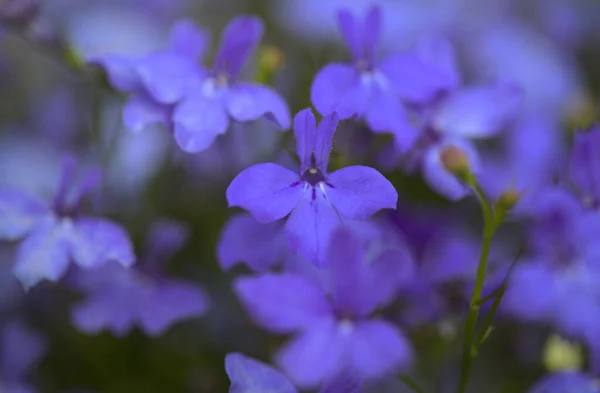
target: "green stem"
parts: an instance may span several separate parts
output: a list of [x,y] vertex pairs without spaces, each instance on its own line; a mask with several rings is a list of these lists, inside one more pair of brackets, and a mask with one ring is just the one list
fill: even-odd
[[410,388],[416,393],[424,393],[424,392],[415,381],[410,378],[409,376],[405,375],[399,375],[398,377],[404,384]]
[[463,348],[463,353],[461,377],[457,393],[464,393],[466,390],[471,370],[474,355],[472,344],[473,344],[479,312],[482,292],[486,274],[488,260],[493,236],[498,223],[494,219],[493,208],[482,190],[473,177],[468,182],[472,187],[480,201],[484,220],[484,232],[482,244],[482,248],[478,265],[475,284],[470,303],[466,324]]

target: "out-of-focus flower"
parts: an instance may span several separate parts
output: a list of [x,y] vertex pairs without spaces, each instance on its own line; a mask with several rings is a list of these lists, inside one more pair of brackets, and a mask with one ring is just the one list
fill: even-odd
[[338,117],[335,112],[323,118],[318,128],[314,117],[310,109],[305,109],[297,114],[294,120],[294,130],[297,141],[297,149],[301,164],[299,174],[273,163],[257,164],[242,171],[232,182],[227,190],[227,198],[230,206],[239,206],[249,211],[258,222],[267,223],[289,216],[285,226],[286,237],[292,250],[299,252],[311,261],[322,264],[325,260],[325,247],[334,230],[346,219],[366,219],[381,209],[396,207],[397,193],[390,182],[373,168],[362,166],[347,167],[331,173],[327,173],[329,155],[338,121]]
[[[225,364],[226,371],[231,381],[230,393],[276,392],[279,393],[297,393],[296,389],[289,379],[280,372],[272,367],[268,365],[238,353],[231,353],[226,356]],[[347,370],[343,370],[328,381],[324,385],[319,391],[319,393],[359,393],[363,383],[362,378],[356,373]]]
[[288,273],[239,278],[235,283],[235,291],[248,312],[257,323],[271,331],[281,333],[295,333],[299,334],[276,355],[278,363],[294,382],[301,386],[313,386],[332,376],[342,368],[347,367],[368,378],[372,378],[405,369],[411,361],[412,351],[410,343],[394,325],[379,318],[369,317],[373,311],[393,300],[400,283],[406,281],[403,256],[394,252],[384,253],[370,263],[365,260],[361,244],[348,231],[340,230],[332,238],[328,252],[328,259],[330,272],[327,288],[304,276]]
[[88,295],[84,301],[76,305],[72,312],[72,320],[77,328],[87,333],[97,333],[104,329],[109,329],[115,336],[121,336],[129,332],[137,325],[148,335],[155,336],[163,334],[170,326],[183,320],[202,316],[208,308],[208,299],[201,287],[186,281],[164,277],[162,265],[185,244],[187,237],[187,230],[179,224],[167,220],[156,224],[152,229],[147,240],[146,250],[134,268],[126,268],[115,263],[105,265],[95,270],[80,271],[76,279],[77,286]]
[[100,179],[100,171],[90,171],[79,184],[75,181],[76,161],[70,157],[65,160],[62,179],[52,204],[48,205],[22,192],[14,190],[4,190],[0,192],[0,237],[9,240],[23,239],[17,249],[14,272],[26,289],[45,279],[56,282],[65,274],[71,260],[83,268],[97,267],[109,261],[114,261],[129,267],[135,260],[129,238],[123,228],[109,220],[82,216],[80,210],[83,198],[96,187]]
[[544,377],[533,386],[527,393],[596,393],[600,392],[600,386],[593,376],[577,372],[559,372],[561,373],[550,374]]
[[45,340],[20,322],[11,322],[3,327],[0,345],[0,391],[8,393],[32,393],[36,390],[26,384],[27,375],[45,353]]
[[580,131],[575,134],[569,165],[569,176],[568,180],[577,188],[577,191],[585,204],[596,208],[600,206],[600,126],[596,126],[587,131]]

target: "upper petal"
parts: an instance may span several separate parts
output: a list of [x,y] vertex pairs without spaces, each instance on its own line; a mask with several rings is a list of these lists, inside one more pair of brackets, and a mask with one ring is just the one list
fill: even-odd
[[217,136],[223,134],[227,131],[229,124],[229,119],[222,102],[216,99],[207,98],[200,90],[198,92],[187,95],[177,106],[174,112],[173,118],[175,135],[178,144],[185,152],[194,153],[204,150],[211,146]]
[[490,136],[502,130],[505,125],[517,115],[522,96],[522,91],[513,85],[505,84],[498,85],[464,88],[457,91],[448,97],[435,112],[432,120],[433,128],[442,133],[469,138]]
[[274,368],[266,364],[245,356],[239,353],[229,353],[225,359],[225,368],[231,382],[229,393],[256,393],[261,392],[296,393],[296,390],[292,383],[280,372]]
[[343,9],[338,12],[337,17],[338,26],[345,42],[352,54],[354,59],[358,59],[361,58],[363,49],[362,42],[362,29],[355,17],[351,12],[345,9]]
[[334,231],[343,224],[342,218],[323,194],[320,190],[314,190],[307,192],[303,195],[301,200],[292,212],[285,225],[285,232],[289,247],[293,252],[297,252],[313,263],[323,265],[326,263],[326,248]]
[[427,65],[435,67],[440,74],[435,73],[431,69],[429,75],[433,82],[438,84],[439,89],[448,91],[457,88],[461,82],[461,78],[456,58],[456,54],[451,42],[447,38],[440,36],[429,36],[422,39],[418,42],[416,50],[419,58],[424,61]]
[[123,109],[123,121],[126,127],[131,131],[135,133],[138,133],[153,125],[158,124],[169,125],[170,121],[169,120],[170,110],[168,106],[160,104],[141,94],[133,94],[128,99]]
[[163,334],[171,325],[190,318],[199,317],[205,314],[208,308],[209,303],[208,298],[204,291],[197,285],[177,280],[166,280],[158,283],[143,295],[138,310],[139,322],[143,330],[150,336],[155,336]]
[[300,174],[312,166],[311,161],[313,153],[315,149],[316,135],[316,121],[311,109],[310,108],[306,108],[297,113],[294,118],[294,133],[296,140],[298,155],[301,163]]
[[176,22],[171,29],[169,36],[169,49],[173,52],[187,57],[196,62],[205,52],[209,44],[209,34],[206,30],[201,28],[191,19],[185,18]]
[[36,227],[22,242],[17,249],[15,260],[14,273],[26,289],[31,288],[39,282],[45,279],[56,283],[63,275],[67,269],[70,259],[69,246],[66,239],[70,230],[69,225],[52,219],[48,219]]
[[310,329],[295,338],[278,352],[276,356],[278,364],[296,385],[303,387],[313,387],[335,374],[340,367],[344,355],[345,345],[337,330],[338,326],[334,320],[330,319],[313,325]]
[[252,16],[243,15],[234,18],[229,23],[222,34],[219,49],[217,53],[214,67],[217,72],[226,72],[230,77],[235,78],[247,60],[259,43],[264,32],[264,26],[260,18]]
[[447,170],[441,161],[441,153],[444,147],[451,145],[460,148],[467,156],[473,172],[476,173],[479,167],[479,160],[478,155],[474,147],[469,143],[463,140],[454,139],[446,141],[429,149],[425,154],[423,166],[424,176],[425,180],[429,186],[440,194],[452,200],[458,200],[469,194],[469,189],[454,175]]
[[117,262],[123,266],[127,267],[132,265],[135,261],[135,257],[132,244],[128,234],[122,227],[115,223],[108,220],[96,218],[81,218],[74,221],[74,227],[71,236],[69,236],[69,242],[71,247],[73,259],[75,263],[82,267],[87,268],[98,266],[110,261]]
[[24,236],[45,216],[49,214],[49,209],[40,202],[32,198],[27,194],[12,190],[0,190],[0,239],[14,240]]
[[278,165],[271,163],[263,163],[254,165],[242,171],[231,183],[226,192],[227,199],[230,207],[238,206],[248,210],[258,222],[265,223],[281,219],[290,213],[298,203],[304,191],[303,184],[298,181],[298,174]]
[[413,357],[413,351],[410,343],[399,330],[389,323],[379,320],[372,320],[355,324],[350,341],[350,350],[354,367],[360,372],[368,378],[375,378],[389,373],[400,372],[407,369],[411,362]]
[[326,173],[327,171],[329,157],[333,144],[333,138],[338,124],[339,116],[335,111],[323,117],[316,131],[314,154],[317,168],[321,169],[322,173]]
[[376,170],[372,168],[364,166],[352,166],[343,168],[328,175],[328,180],[324,190],[327,198],[337,210],[344,216],[353,219],[366,219],[378,211],[386,208],[395,209],[397,204],[398,195],[392,184],[380,173]]
[[238,83],[230,87],[225,99],[225,105],[231,117],[238,121],[243,122],[255,120],[263,116],[265,116],[276,123],[281,129],[289,129],[291,121],[288,107],[286,102],[277,92],[270,88],[261,84],[244,82],[246,83]]
[[357,88],[359,81],[359,75],[354,68],[345,64],[333,63],[327,65],[323,68],[315,75],[311,88],[311,101],[318,112],[324,116],[334,111],[338,112],[340,119],[345,119],[355,114],[361,114],[362,106],[358,104],[361,102],[360,92]]
[[203,70],[192,60],[187,57],[174,53],[162,52],[146,56],[138,61],[135,68],[141,80],[143,85],[154,100],[164,104],[173,104],[183,98],[184,94],[193,87],[198,85],[203,78]]
[[284,236],[282,222],[277,222],[261,224],[248,214],[240,214],[231,218],[223,229],[218,243],[217,254],[221,267],[226,270],[240,262],[244,262],[252,269],[259,272],[266,271],[282,261],[284,256],[287,252],[287,246]]
[[235,292],[247,311],[255,321],[263,327],[275,332],[289,332],[306,329],[324,318],[328,318],[331,314],[330,306],[322,289],[318,284],[300,275],[288,274],[266,274],[259,276],[238,278],[234,284]]
[[373,5],[367,11],[364,22],[363,40],[364,52],[366,60],[371,64],[374,64],[376,59],[376,53],[377,45],[381,35],[382,19],[382,12],[381,7],[377,5]]

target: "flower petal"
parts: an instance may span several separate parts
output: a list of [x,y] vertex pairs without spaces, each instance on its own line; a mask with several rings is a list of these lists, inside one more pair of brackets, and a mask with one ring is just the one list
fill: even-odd
[[398,195],[392,184],[380,173],[376,170],[372,168],[364,166],[351,166],[339,170],[329,174],[327,184],[324,189],[327,198],[335,208],[338,211],[344,216],[351,219],[366,219],[378,211],[386,208],[395,209],[397,204]]
[[135,257],[132,244],[128,234],[122,227],[108,220],[96,218],[81,218],[74,221],[74,228],[69,240],[71,247],[73,259],[80,267],[87,268],[98,266],[110,261],[117,262],[125,267],[131,266],[135,261]]
[[442,75],[434,75],[430,74],[431,81],[437,83],[439,89],[448,91],[453,90],[459,86],[461,82],[461,78],[454,48],[449,40],[441,36],[428,36],[419,40],[416,50],[419,58],[424,61],[427,65],[435,66]]
[[342,218],[319,189],[312,192],[306,192],[302,197],[299,203],[292,212],[285,225],[285,232],[289,247],[293,252],[297,252],[308,260],[318,265],[324,265],[326,262],[326,248],[334,231],[343,224]]
[[479,163],[478,155],[474,147],[469,143],[463,140],[454,139],[456,140],[447,140],[442,143],[431,148],[425,153],[423,168],[425,180],[429,186],[440,194],[452,200],[459,200],[469,194],[469,189],[455,176],[446,169],[441,161],[441,153],[443,149],[448,146],[455,146],[461,149],[468,157],[471,168],[474,173],[478,173]]
[[[30,329],[20,321],[12,321],[5,325],[2,331],[2,337],[0,341],[0,356],[3,360],[1,369],[4,381],[17,381],[25,378],[28,373],[37,363],[46,351],[46,342],[43,337]],[[9,389],[7,393],[14,393]]]
[[338,26],[345,42],[351,52],[354,59],[356,60],[361,58],[363,53],[362,38],[362,29],[355,17],[352,13],[345,9],[343,9],[338,12],[337,17]]
[[316,136],[314,152],[317,168],[321,169],[322,173],[327,173],[329,157],[333,143],[333,139],[338,123],[339,117],[337,112],[333,112],[323,117],[316,131]]
[[45,216],[50,214],[49,209],[40,202],[21,192],[13,190],[0,190],[0,239],[15,240],[24,236]]
[[312,166],[311,160],[315,148],[316,138],[316,121],[311,109],[307,108],[300,111],[294,116],[294,132],[296,140],[298,155],[300,159],[301,165],[300,173],[303,173]]
[[279,351],[276,356],[277,363],[296,385],[303,387],[313,387],[336,373],[339,367],[344,354],[344,343],[337,331],[337,324],[331,319],[313,325],[311,329],[296,337]]
[[563,371],[552,374],[548,374],[535,384],[527,393],[550,393],[554,392],[559,393],[598,393],[599,391],[595,378],[591,375],[581,373],[573,371]]
[[314,106],[320,114],[326,115],[334,111],[338,112],[340,119],[345,119],[353,115],[361,115],[363,107],[361,104],[363,98],[359,86],[359,75],[354,68],[345,64],[333,63],[327,65],[323,68],[315,75],[311,88],[311,100]]
[[343,367],[331,377],[330,377],[325,382],[319,391],[319,393],[360,393],[362,389],[364,381],[363,376],[351,367]]
[[229,393],[253,393],[264,392],[293,393],[297,392],[293,385],[283,374],[272,367],[266,364],[245,356],[239,353],[229,353],[225,359],[225,368],[231,382]]
[[220,265],[226,271],[239,262],[244,262],[253,270],[259,272],[267,271],[283,260],[287,250],[287,245],[284,236],[282,223],[278,221],[266,224],[259,224],[251,215],[239,214],[230,219],[222,231],[218,244],[217,254]]
[[200,287],[196,285],[182,281],[169,280],[158,283],[143,295],[138,311],[139,315],[139,322],[143,330],[150,336],[157,336],[163,334],[171,325],[190,318],[199,317],[205,314],[209,304],[208,297]]
[[22,242],[17,249],[15,260],[14,273],[27,290],[41,281],[46,279],[52,282],[57,282],[64,274],[68,268],[70,255],[69,252],[69,245],[66,239],[71,230],[69,224],[59,221],[49,219],[35,228]]
[[289,129],[291,121],[288,106],[284,99],[274,90],[266,86],[254,83],[237,83],[230,88],[226,96],[225,104],[231,117],[240,122],[245,122],[259,119],[260,117],[264,116],[275,122],[281,129]]
[[169,116],[170,112],[169,107],[155,102],[141,94],[133,94],[127,101],[123,109],[123,122],[128,129],[134,133],[138,133],[156,124],[169,125]]
[[298,181],[298,175],[288,169],[272,163],[264,163],[254,165],[242,171],[231,183],[226,192],[227,199],[230,207],[242,207],[251,213],[256,220],[262,223],[266,223],[280,219],[289,214],[298,203],[304,191],[304,185]]
[[206,30],[201,28],[191,19],[186,18],[176,22],[171,29],[169,36],[169,49],[173,52],[195,61],[199,60],[206,50],[209,44],[209,34]]
[[135,69],[137,59],[118,55],[108,55],[89,60],[91,64],[99,66],[103,68],[112,87],[121,92],[132,92],[138,89],[141,85],[141,81]]
[[80,331],[89,334],[96,334],[106,329],[110,330],[115,336],[120,337],[132,330],[136,322],[138,298],[133,293],[110,292],[97,296],[92,296],[74,306],[71,311],[71,321]]
[[229,124],[229,120],[223,104],[218,100],[206,98],[200,91],[189,95],[179,103],[176,108],[173,117],[175,137],[179,146],[186,152],[193,153],[205,150],[211,146],[218,135],[226,134]]
[[152,54],[140,59],[136,66],[136,70],[141,80],[143,85],[153,99],[160,103],[167,104],[173,104],[183,98],[184,94],[192,88],[200,83],[203,78],[203,71],[195,62],[188,58],[174,53],[163,52]]
[[517,113],[522,96],[521,90],[512,85],[506,84],[498,85],[464,88],[457,91],[448,97],[441,105],[433,116],[432,124],[435,129],[441,133],[468,138],[483,137],[488,137],[500,131]]
[[378,320],[372,320],[367,322],[361,322],[356,324],[349,340],[354,367],[367,378],[375,378],[390,373],[399,372],[406,370],[412,361],[413,353],[412,347],[410,343],[399,330],[389,323]]
[[223,72],[228,74],[231,78],[235,78],[259,43],[264,32],[264,25],[260,18],[252,16],[244,16],[236,17],[230,21],[222,34],[219,49],[217,53],[214,67],[217,72]]
[[302,276],[290,274],[266,274],[259,276],[238,278],[234,284],[235,292],[246,310],[257,323],[269,331],[286,333],[305,329],[324,318],[328,318],[331,314],[330,306],[322,289],[318,284]]
[[414,259],[407,250],[395,249],[385,251],[381,254],[371,263],[369,272],[370,282],[369,288],[371,297],[373,298],[375,303],[374,307],[387,304],[395,298],[400,288],[413,280],[416,274],[416,265]]

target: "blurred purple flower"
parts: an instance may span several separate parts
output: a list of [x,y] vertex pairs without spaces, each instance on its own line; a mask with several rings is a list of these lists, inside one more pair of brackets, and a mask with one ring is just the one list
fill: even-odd
[[591,129],[587,131],[579,131],[575,135],[571,152],[569,166],[569,179],[576,188],[585,204],[595,208],[600,207],[600,126],[596,125]]
[[404,53],[393,55],[382,61],[376,59],[376,47],[381,35],[381,9],[375,5],[369,9],[364,20],[360,20],[344,9],[338,13],[338,24],[346,43],[352,54],[352,64],[333,63],[326,66],[315,75],[311,91],[311,98],[315,108],[324,115],[336,110],[342,119],[354,116],[364,118],[373,132],[393,133],[399,150],[406,151],[411,147],[417,136],[417,132],[410,123],[405,109],[400,99],[412,102],[422,102],[430,100],[438,91],[451,86],[452,82],[433,65],[423,61],[415,53]]
[[294,382],[301,386],[313,386],[332,376],[342,368],[347,367],[370,379],[407,368],[412,358],[412,350],[409,342],[395,326],[381,319],[368,317],[372,312],[394,299],[399,284],[407,280],[404,254],[391,251],[382,254],[374,261],[367,264],[360,242],[345,230],[339,230],[332,238],[328,252],[328,258],[330,273],[327,288],[302,275],[286,273],[239,278],[235,283],[235,292],[252,318],[264,328],[276,333],[297,333],[296,337],[277,354],[278,363]]
[[362,166],[347,167],[331,173],[327,173],[329,155],[338,121],[337,113],[333,113],[323,118],[317,129],[314,117],[310,109],[305,109],[297,114],[294,120],[294,130],[297,141],[297,149],[301,164],[300,171],[297,173],[273,163],[257,164],[242,171],[231,183],[227,191],[227,198],[230,207],[239,206],[249,211],[258,222],[267,223],[289,216],[285,226],[286,237],[291,248],[294,252],[298,251],[309,260],[319,264],[324,262],[325,247],[334,230],[346,219],[366,219],[381,209],[396,207],[397,193],[390,182],[373,168]]
[[547,190],[536,202],[533,213],[534,223],[530,231],[531,254],[514,269],[509,286],[501,307],[509,314],[522,320],[527,321],[553,324],[563,333],[573,337],[585,339],[595,331],[600,320],[600,290],[597,283],[600,278],[600,270],[598,264],[600,257],[600,245],[597,240],[597,235],[600,231],[600,217],[594,212],[586,211],[577,199],[561,188],[555,187]]
[[600,387],[593,376],[577,372],[566,371],[547,375],[545,376],[532,387],[528,391],[528,393],[600,393]]
[[187,230],[180,225],[169,221],[163,221],[156,224],[150,232],[145,252],[134,268],[126,268],[117,264],[108,264],[95,270],[81,271],[76,278],[76,285],[88,295],[84,301],[76,305],[72,311],[72,321],[79,330],[88,333],[97,333],[104,329],[108,329],[116,336],[123,336],[137,325],[149,336],[160,336],[172,325],[186,319],[202,316],[208,308],[208,298],[199,286],[182,280],[168,279],[162,275],[163,266],[187,241]]
[[[280,372],[268,365],[238,353],[229,353],[225,359],[225,365],[226,371],[231,381],[231,385],[229,393],[253,393],[257,392],[296,393],[296,389],[289,379]],[[361,389],[363,382],[359,375],[344,369],[324,384],[318,393],[359,393]]]
[[55,282],[63,276],[72,260],[82,268],[91,268],[99,266],[109,261],[114,261],[129,267],[135,260],[128,235],[123,228],[109,220],[82,216],[80,210],[83,198],[98,185],[101,173],[97,170],[89,171],[81,182],[75,183],[76,162],[70,157],[65,160],[62,179],[52,205],[47,205],[24,193],[14,190],[0,190],[0,238],[10,240],[23,239],[17,249],[14,271],[26,290],[44,279]]
[[112,85],[121,92],[132,93],[123,111],[124,122],[133,132],[138,132],[151,125],[161,124],[174,131],[176,141],[185,152],[197,152],[209,148],[217,136],[225,133],[230,126],[230,117],[239,122],[246,122],[256,120],[264,116],[274,121],[282,130],[290,127],[289,109],[281,96],[269,87],[260,84],[237,81],[238,74],[254,50],[262,36],[264,27],[259,18],[248,16],[241,16],[233,19],[224,31],[213,69],[208,71],[195,62],[202,56],[207,46],[209,36],[190,20],[182,20],[175,24],[171,31],[170,42],[167,50],[136,58],[117,56],[106,56],[93,60],[105,67]]
[[25,383],[27,375],[44,354],[46,349],[45,340],[41,337],[33,332],[20,322],[12,322],[4,326],[0,343],[0,391],[3,393],[31,393],[35,391]]

